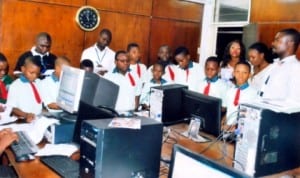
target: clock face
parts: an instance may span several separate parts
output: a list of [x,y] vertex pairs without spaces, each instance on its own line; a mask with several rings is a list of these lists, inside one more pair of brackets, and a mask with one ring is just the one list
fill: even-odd
[[82,6],[78,11],[76,15],[76,20],[80,28],[86,31],[91,31],[97,28],[100,22],[100,17],[98,12],[97,9],[94,8],[90,6]]

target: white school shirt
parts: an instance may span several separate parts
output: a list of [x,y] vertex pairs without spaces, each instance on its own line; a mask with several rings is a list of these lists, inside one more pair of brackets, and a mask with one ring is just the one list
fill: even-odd
[[[135,97],[141,95],[141,82],[138,77],[137,74],[131,72],[130,70],[124,75],[118,72],[119,71],[115,68],[112,72],[109,72],[104,75],[104,79],[105,78],[113,82],[118,85],[119,85],[119,92],[116,103],[115,110],[119,112],[120,113],[134,110],[135,108]],[[129,78],[129,73],[130,73],[134,80],[135,84],[134,87]]]
[[88,59],[92,61],[94,66],[94,71],[96,74],[99,70],[100,69],[96,67],[99,65],[103,65],[101,66],[108,71],[112,71],[114,69],[115,65],[115,52],[112,50],[107,46],[101,51],[100,50],[97,46],[97,44],[94,45],[84,50],[82,54],[80,62],[81,61],[85,60],[83,59]]
[[[130,67],[131,73],[135,73],[143,83],[144,83],[146,75],[147,75],[147,68],[144,64],[140,63],[135,63],[137,64],[130,64]],[[140,68],[140,77],[138,74],[138,65]]]
[[[164,79],[169,83],[173,83],[174,81],[175,73],[175,69],[173,68],[177,67],[173,64],[168,64],[165,68],[165,72],[163,76],[161,77]],[[148,69],[144,78],[144,81],[147,82],[152,79],[153,75],[152,71],[153,67],[153,65],[151,65]]]
[[150,91],[151,87],[160,86],[168,84],[168,82],[164,79],[162,77],[161,82],[162,83],[154,83],[156,82],[152,79],[144,84],[142,88],[142,90],[140,100],[140,104],[144,104],[149,105],[150,103]]
[[233,77],[234,68],[228,64],[226,67],[222,67],[220,71],[220,76],[223,81],[227,83],[228,86],[233,87],[234,85],[230,79],[234,78]]
[[190,61],[189,66],[188,64],[188,69],[183,69],[178,66],[180,65],[177,65],[174,69],[175,74],[175,78],[174,83],[185,85],[191,90],[195,90],[196,87],[199,80],[205,78],[204,71],[203,67],[198,63],[197,63]]
[[44,104],[48,109],[48,104],[55,103],[58,95],[59,87],[59,79],[53,74],[51,75],[46,77],[45,79],[41,80],[40,84],[40,88],[41,96]]
[[[30,113],[34,113],[36,115],[40,114],[42,111],[42,101],[39,105],[36,100],[34,95],[33,90],[27,79],[23,76],[21,75],[18,79],[13,82],[10,86],[7,99],[7,105],[11,107],[20,109],[24,112]],[[40,91],[38,82],[34,82],[34,84],[41,98],[41,93]]]
[[279,99],[287,100],[300,101],[300,93],[299,95],[300,87],[300,76],[299,78],[300,65],[295,55],[293,55],[285,58],[281,60],[274,62],[274,66],[270,72],[270,73],[261,90],[260,93],[263,93],[262,98],[267,99],[272,99],[281,100]]
[[[238,104],[236,107],[234,104],[234,100],[236,95],[237,87],[231,87],[227,92],[225,102],[225,107],[227,108],[226,117],[226,124],[229,125],[235,124],[237,120],[237,118]],[[256,90],[247,84],[246,84],[245,84],[240,87],[242,88],[240,92],[239,103],[239,104],[245,102],[253,100],[257,98],[258,97],[257,92]],[[246,87],[246,88],[243,89],[243,87]],[[246,85],[247,85],[248,85],[247,88]]]
[[[208,95],[211,96],[219,98],[222,100],[222,105],[223,107],[226,95],[228,88],[227,84],[222,80],[218,78],[216,79],[212,79],[211,83],[210,81],[210,86]],[[208,84],[207,80],[206,78],[199,81],[198,87],[194,87],[196,88],[192,90],[203,94],[204,92],[204,90]]]
[[249,79],[249,83],[251,86],[252,87],[258,91],[260,91],[265,82],[271,71],[273,67],[273,64],[269,64],[268,66],[258,73],[254,75],[254,76]]

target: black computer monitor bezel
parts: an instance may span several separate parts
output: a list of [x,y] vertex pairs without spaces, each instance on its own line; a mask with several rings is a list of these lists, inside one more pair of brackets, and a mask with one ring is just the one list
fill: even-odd
[[172,151],[171,160],[169,168],[168,178],[172,178],[174,170],[174,165],[176,157],[176,153],[179,152],[208,166],[212,167],[233,177],[238,178],[250,178],[250,176],[243,173],[235,169],[221,164],[213,160],[202,155],[196,153],[180,145],[174,143]]
[[[183,117],[186,118],[196,117],[200,118],[201,122],[201,131],[205,132],[206,133],[211,134],[217,137],[220,135],[221,131],[221,124],[222,100],[219,98],[214,97],[205,95],[202,94],[197,92],[185,89],[183,89],[182,102],[182,109]],[[214,112],[207,112],[208,110],[212,111]],[[203,106],[204,107],[199,107],[199,105]],[[193,103],[188,103],[188,102],[192,102]],[[189,101],[186,100],[188,99]],[[194,105],[197,104],[196,106]],[[211,109],[206,109],[209,108]]]

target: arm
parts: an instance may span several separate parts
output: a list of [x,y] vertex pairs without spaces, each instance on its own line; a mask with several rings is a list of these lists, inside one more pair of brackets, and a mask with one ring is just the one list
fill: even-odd
[[24,112],[18,108],[15,108],[15,106],[12,110],[12,114],[15,115],[20,118],[23,118],[27,121],[25,122],[30,122],[35,118],[35,114],[31,113]]
[[11,131],[13,130],[10,129],[4,129],[0,131],[0,154],[2,154],[2,153],[6,148],[7,147],[14,141],[18,139],[17,134]]

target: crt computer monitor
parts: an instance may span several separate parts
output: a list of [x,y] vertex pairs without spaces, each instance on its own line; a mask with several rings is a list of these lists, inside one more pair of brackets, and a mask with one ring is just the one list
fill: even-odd
[[68,66],[63,66],[62,72],[60,78],[59,88],[57,100],[56,101],[59,107],[66,111],[70,113],[75,113],[78,111],[79,101],[80,100],[83,83],[84,81],[85,71],[80,69]]
[[193,117],[200,118],[201,122],[201,129],[206,133],[212,134],[213,135],[217,137],[220,134],[221,130],[221,99],[206,95],[185,89],[183,91],[182,101],[183,113],[183,117]]
[[245,178],[249,177],[249,176],[236,170],[233,168],[222,165],[210,159],[199,154],[197,154],[179,145],[175,144],[173,147],[173,149],[169,171],[168,177],[171,178],[181,178],[185,177],[192,178]]

